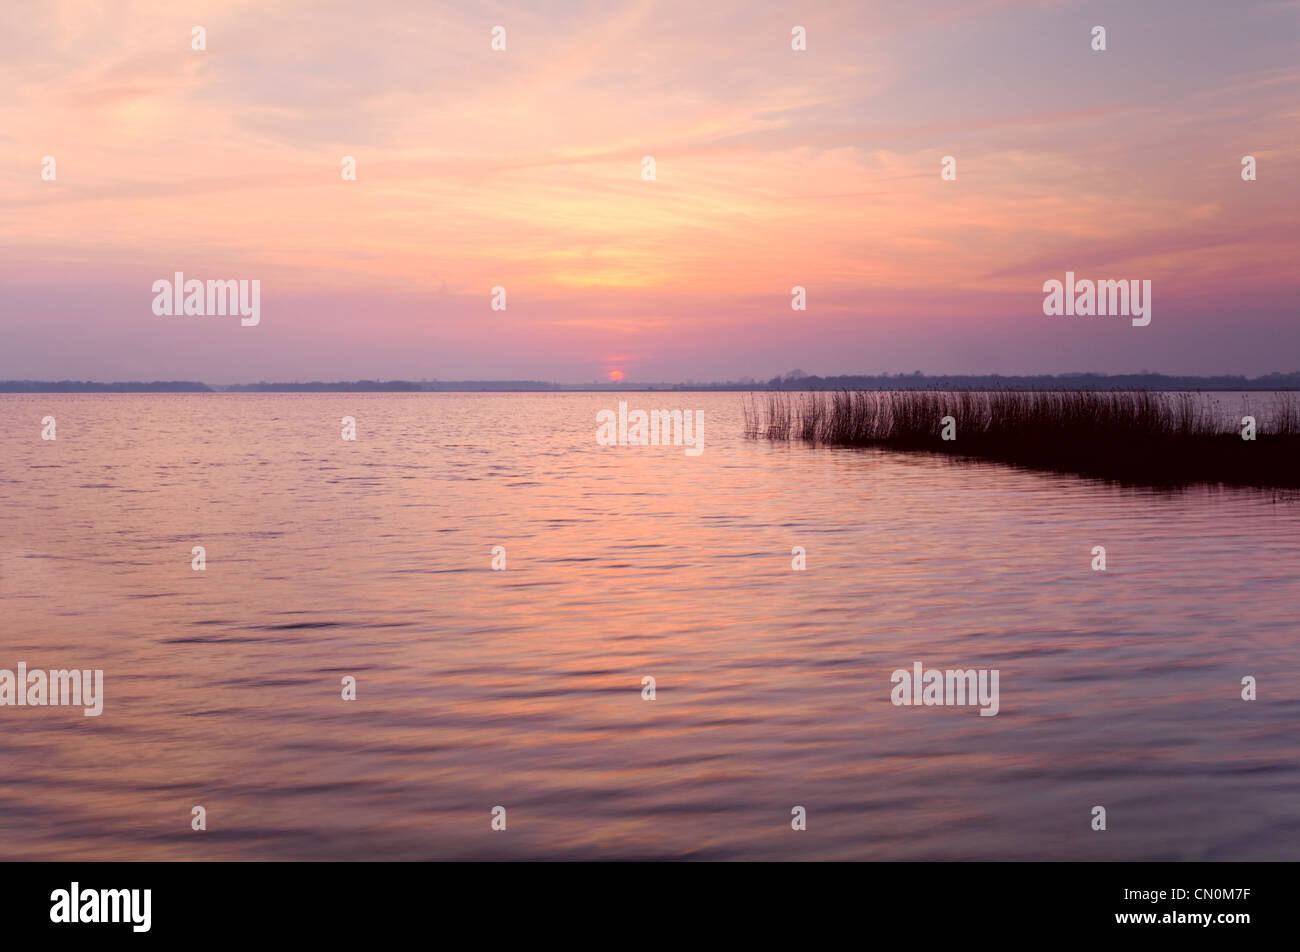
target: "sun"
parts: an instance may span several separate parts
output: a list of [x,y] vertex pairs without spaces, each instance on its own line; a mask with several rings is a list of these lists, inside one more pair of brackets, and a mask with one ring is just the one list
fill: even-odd
[[624,377],[624,373],[620,369],[616,369],[609,371],[608,376],[612,382],[618,382],[622,381]]

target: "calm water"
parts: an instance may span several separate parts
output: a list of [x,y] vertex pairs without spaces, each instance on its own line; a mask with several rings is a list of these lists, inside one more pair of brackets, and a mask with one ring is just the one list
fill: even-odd
[[[704,409],[705,451],[595,445],[595,413],[620,399],[607,394],[247,394],[0,397],[0,668],[103,668],[106,700],[98,719],[69,707],[0,707],[0,857],[7,859],[358,859],[656,857],[819,859],[1295,859],[1300,853],[1300,504],[1265,491],[1227,490],[1157,493],[938,458],[744,441],[738,394],[622,395],[632,406]],[[1000,715],[980,718],[974,708],[892,706],[890,673],[917,660],[929,666],[1000,669]],[[1242,676],[1259,678],[1259,701],[1240,700]],[[193,805],[207,807],[208,832],[189,830]],[[1092,546],[1107,547],[1108,572],[1090,570]],[[340,440],[341,416],[357,418],[358,441]],[[790,831],[794,804],[808,808],[808,830]],[[1108,830],[1089,829],[1094,804],[1108,808]],[[493,806],[507,807],[508,830],[489,829]],[[340,699],[342,676],[357,677],[357,701]],[[39,439],[44,415],[57,417],[57,441]],[[808,571],[790,570],[794,545],[807,548]],[[191,570],[191,546],[206,547],[207,571]],[[490,570],[494,545],[507,547],[507,571]],[[641,700],[645,675],[657,678],[657,699]]]

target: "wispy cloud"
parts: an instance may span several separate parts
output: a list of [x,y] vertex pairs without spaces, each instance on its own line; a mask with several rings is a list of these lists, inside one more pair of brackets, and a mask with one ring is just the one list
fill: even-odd
[[[234,380],[248,377],[248,354],[212,346],[223,328],[152,324],[142,285],[177,268],[262,279],[267,292],[257,375],[311,377],[355,354],[354,325],[319,319],[320,292],[365,312],[367,326],[384,328],[366,365],[410,366],[414,348],[426,376],[590,376],[608,353],[632,354],[661,373],[701,378],[776,373],[792,362],[829,373],[864,369],[873,334],[901,364],[962,371],[978,351],[971,322],[1026,335],[1008,372],[1051,361],[1052,331],[1032,319],[1038,285],[1059,272],[1093,266],[1158,279],[1162,301],[1194,303],[1196,291],[1230,295],[1241,304],[1223,335],[1253,334],[1255,365],[1220,369],[1211,337],[1169,370],[1270,369],[1300,365],[1300,346],[1274,304],[1294,290],[1300,214],[1292,197],[1299,163],[1296,3],[1110,2],[1088,5],[1030,0],[788,4],[739,2],[373,3],[206,3],[183,11],[166,2],[15,2],[0,11],[0,142],[0,240],[5,322],[20,327],[0,356],[0,376],[147,375],[139,334],[164,335],[172,373]],[[1132,340],[1111,338],[1090,365],[1130,360]],[[745,328],[761,328],[768,345],[719,346]],[[1094,22],[1109,24],[1110,50],[1093,54],[1088,32]],[[1238,162],[1248,152],[1261,162],[1258,182],[1241,183]],[[509,287],[510,311],[488,311],[489,288]],[[789,311],[790,287],[809,288],[809,311]],[[509,33],[506,53],[491,51],[489,29],[501,23]],[[939,180],[941,156],[957,157],[957,182]],[[357,158],[357,182],[340,180],[341,156]],[[57,158],[58,181],[40,181],[42,156]],[[808,51],[790,50],[792,26],[807,28]],[[191,26],[207,28],[207,51],[190,49]],[[642,156],[655,156],[657,181],[641,181]]]

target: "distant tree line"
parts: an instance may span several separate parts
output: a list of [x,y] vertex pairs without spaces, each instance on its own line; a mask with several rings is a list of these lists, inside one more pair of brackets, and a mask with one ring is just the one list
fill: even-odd
[[273,383],[237,384],[218,387],[219,390],[231,392],[381,392],[399,391],[404,392],[423,390],[421,384],[404,381],[390,381],[384,382],[369,380],[339,382]]
[[1274,373],[1252,378],[1239,375],[1173,376],[1155,373],[1122,374],[1080,373],[1045,375],[929,375],[917,371],[911,374],[848,375],[824,377],[794,371],[763,382],[745,378],[739,381],[696,383],[595,382],[590,384],[559,384],[540,381],[413,381],[269,382],[211,386],[200,382],[174,381],[105,383],[85,381],[0,381],[0,393],[253,392],[437,392],[682,391],[971,390],[975,391],[1042,390],[1258,391],[1300,390],[1300,372]]
[[209,392],[213,389],[202,382],[182,381],[126,382],[112,383],[67,380],[54,381],[9,380],[0,382],[0,393],[52,393],[125,392]]
[[1048,375],[927,375],[918,371],[911,374],[852,375],[831,377],[782,375],[749,389],[782,390],[977,390],[1108,390],[1125,389],[1167,391],[1194,390],[1300,390],[1300,372],[1275,373],[1253,378],[1237,375],[1195,376],[1173,376],[1155,373],[1124,374],[1076,373]]

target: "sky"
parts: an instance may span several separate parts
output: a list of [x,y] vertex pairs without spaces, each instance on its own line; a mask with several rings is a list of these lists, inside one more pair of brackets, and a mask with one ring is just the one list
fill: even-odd
[[[503,379],[660,381],[762,379],[799,367],[810,373],[1263,373],[1300,370],[1300,0],[1061,2],[1038,0],[574,2],[102,2],[7,0],[0,6],[0,337],[0,379],[184,380]],[[1139,328],[1123,317],[1044,316],[1044,281],[1078,278],[1152,281],[1151,324]],[[237,316],[155,315],[153,283],[180,271],[186,278],[260,281],[260,323],[244,327]],[[1242,156],[1255,156],[1257,180],[1242,180]],[[806,310],[791,309],[793,287],[806,288]],[[1106,27],[1106,51],[1092,49],[1096,25]],[[941,178],[943,156],[955,158],[956,179]],[[805,28],[806,50],[791,49],[794,27]],[[342,177],[343,156],[355,157],[356,180]],[[495,26],[505,27],[505,50],[491,48]],[[193,27],[203,26],[206,49],[193,50]],[[493,288],[505,288],[505,310],[493,310]]]

